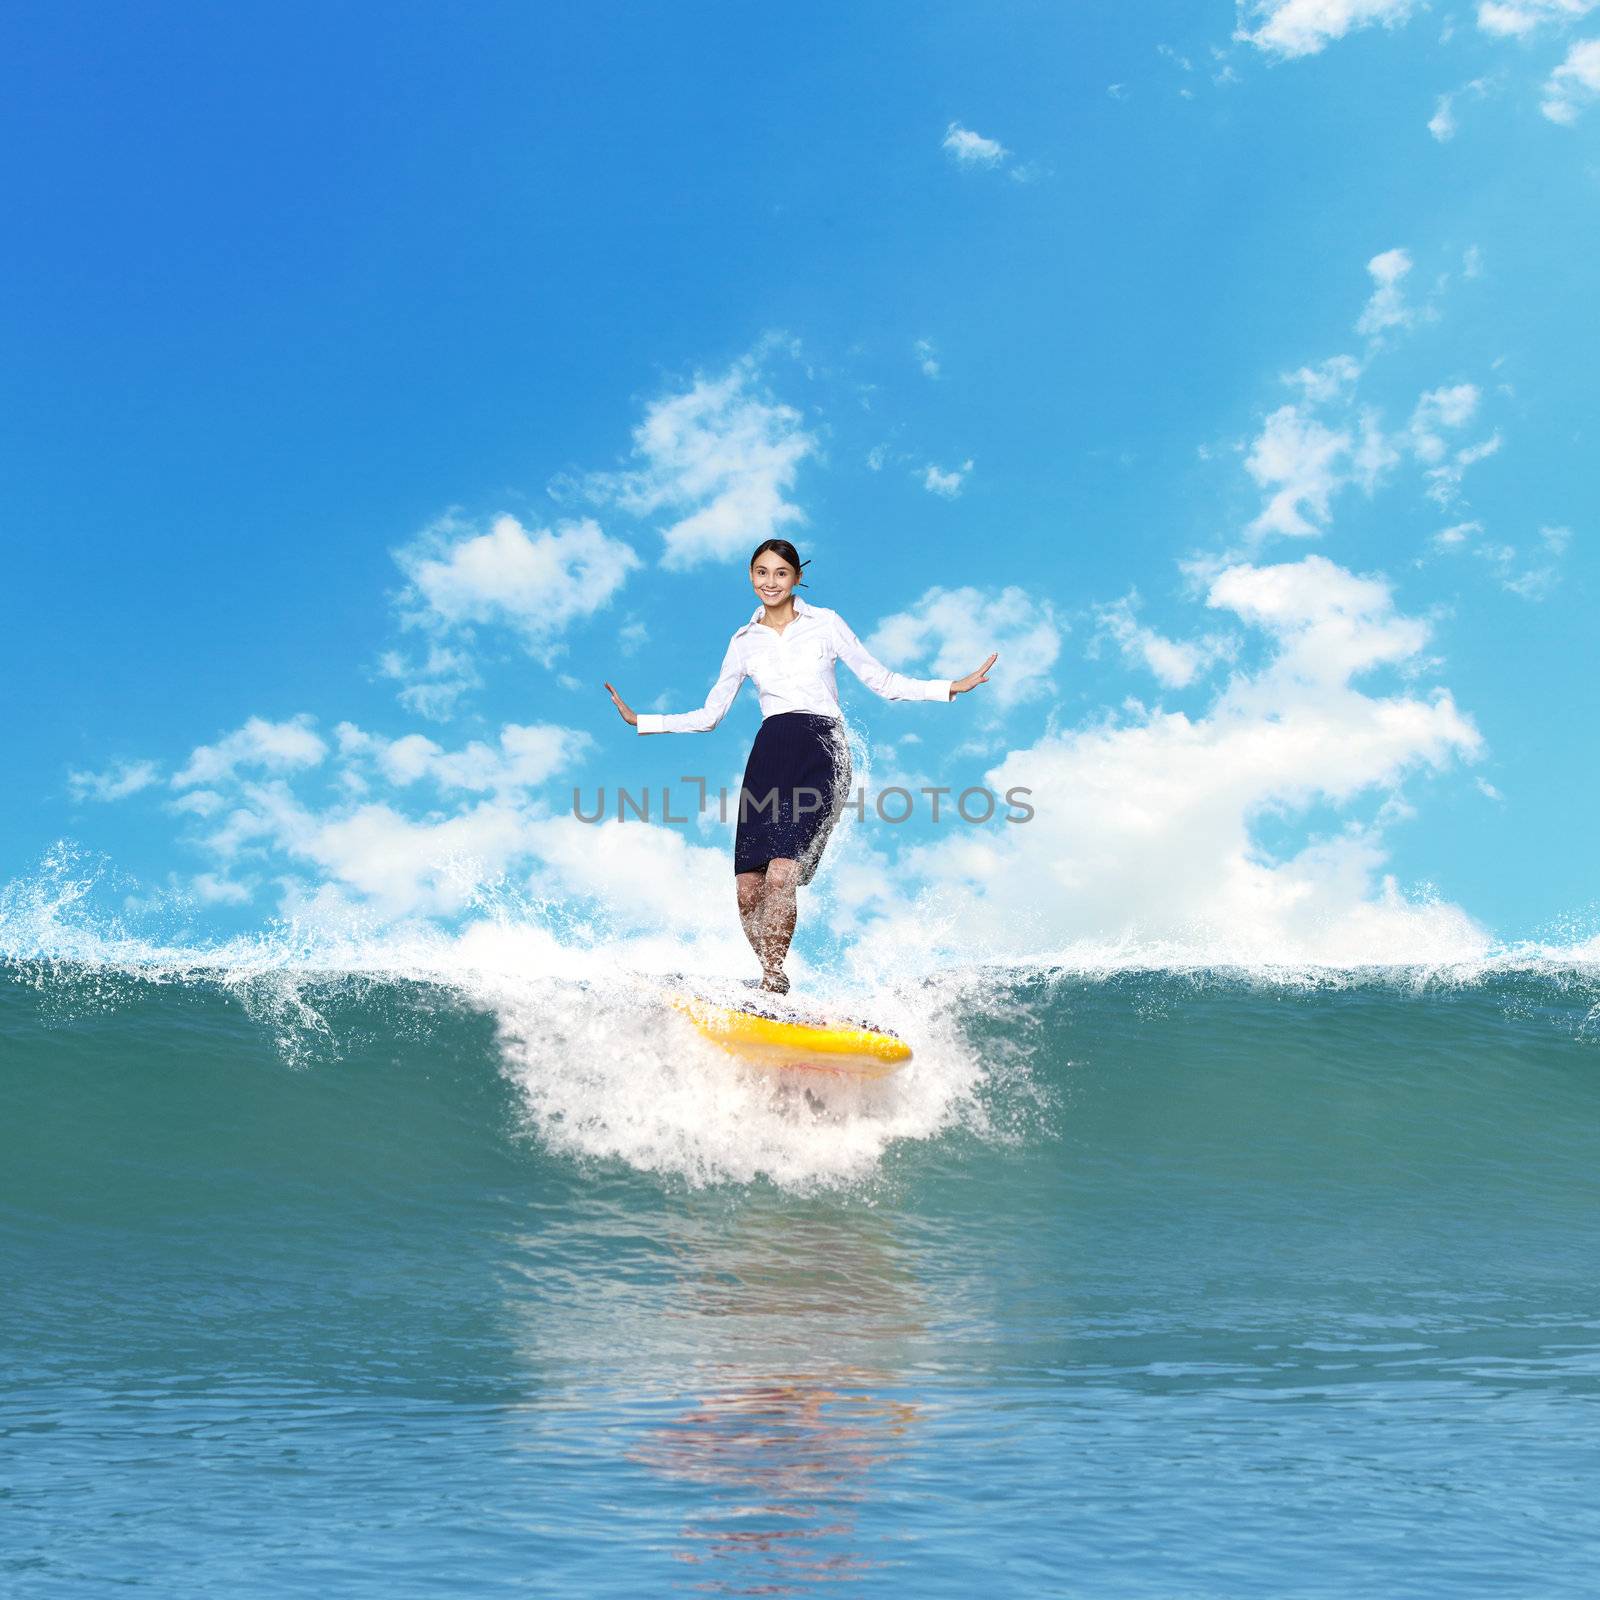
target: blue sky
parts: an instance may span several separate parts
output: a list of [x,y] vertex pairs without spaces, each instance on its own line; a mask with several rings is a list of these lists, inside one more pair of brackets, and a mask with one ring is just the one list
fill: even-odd
[[735,781],[759,715],[750,686],[713,736],[639,740],[615,718],[602,679],[644,709],[698,705],[749,598],[743,566],[757,538],[779,531],[811,557],[810,591],[904,671],[956,675],[999,648],[996,682],[948,707],[888,704],[844,683],[877,782],[1031,783],[1042,817],[1009,833],[866,827],[841,843],[818,912],[833,937],[870,952],[967,929],[984,950],[1232,929],[1329,957],[1593,932],[1596,495],[1593,268],[1600,242],[1600,8],[1582,0],[1424,6],[1399,0],[1273,0],[1260,6],[376,7],[20,6],[3,21],[6,404],[3,877],[29,882],[55,840],[105,858],[128,907],[195,930],[244,930],[272,918],[470,919],[489,885],[536,917],[604,907],[611,927],[654,946],[726,937],[732,877],[717,829],[643,828],[599,838],[564,817],[572,785],[660,784],[689,771]]

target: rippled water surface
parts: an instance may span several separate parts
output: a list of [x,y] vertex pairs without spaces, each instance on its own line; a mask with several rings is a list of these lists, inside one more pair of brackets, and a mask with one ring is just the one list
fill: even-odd
[[407,982],[309,980],[286,1010],[218,981],[158,982],[73,969],[8,968],[0,982],[0,1589],[18,1598],[148,1590],[163,1596],[732,1593],[1207,1595],[1591,1595],[1600,1551],[1595,1472],[1600,1456],[1600,1084],[1592,976],[1555,972],[1285,985],[1215,975],[1011,976],[878,1000],[923,1047],[906,1078],[878,1096],[811,1098],[741,1076],[637,1001],[569,984],[464,989]]

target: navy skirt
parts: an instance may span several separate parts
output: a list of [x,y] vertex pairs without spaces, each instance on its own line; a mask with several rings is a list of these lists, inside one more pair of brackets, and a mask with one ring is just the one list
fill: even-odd
[[829,836],[848,795],[852,766],[841,719],[803,712],[773,714],[762,721],[747,762],[739,802],[734,857],[734,873],[762,870],[771,859],[791,859],[800,864],[796,882],[807,885],[813,878]]

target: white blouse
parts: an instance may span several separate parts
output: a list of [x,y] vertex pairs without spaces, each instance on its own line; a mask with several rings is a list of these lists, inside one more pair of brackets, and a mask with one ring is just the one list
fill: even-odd
[[794,596],[795,617],[781,633],[761,623],[765,607],[758,605],[749,622],[732,635],[717,679],[701,709],[682,713],[638,713],[638,734],[711,731],[722,721],[746,676],[756,684],[763,719],[778,713],[803,712],[841,718],[833,663],[841,658],[867,687],[886,699],[950,701],[954,697],[952,680],[917,680],[888,669],[871,655],[837,613]]

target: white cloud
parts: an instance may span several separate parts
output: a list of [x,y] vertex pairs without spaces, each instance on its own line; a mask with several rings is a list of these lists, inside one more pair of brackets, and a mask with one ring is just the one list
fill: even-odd
[[1433,137],[1441,143],[1450,140],[1459,129],[1454,105],[1461,96],[1469,94],[1481,99],[1494,86],[1491,78],[1479,77],[1468,82],[1459,89],[1441,94],[1437,99],[1435,112],[1428,124],[1428,128]]
[[1502,588],[1522,599],[1530,601],[1542,600],[1559,585],[1562,576],[1561,563],[1571,539],[1571,530],[1563,526],[1541,527],[1539,536],[1540,550],[1534,564],[1517,569],[1518,552],[1512,547],[1483,547],[1479,552],[1493,565]]
[[1269,414],[1261,433],[1253,442],[1244,466],[1257,485],[1270,494],[1267,503],[1247,531],[1253,535],[1280,534],[1291,537],[1314,537],[1329,518],[1331,496],[1344,480],[1339,463],[1351,450],[1353,441],[1349,432],[1332,430],[1291,403]]
[[188,881],[188,890],[195,898],[206,904],[246,904],[252,899],[252,890],[244,884],[210,873],[199,873]]
[[1543,25],[1552,23],[1567,24],[1588,14],[1600,0],[1508,0],[1485,0],[1478,7],[1477,18],[1479,29],[1492,35],[1521,37]]
[[[608,820],[588,824],[568,814],[531,823],[525,838],[550,886],[604,905],[608,919],[630,929],[671,929],[683,937],[710,939],[726,933],[731,912],[732,884],[726,847],[694,844],[684,828],[637,820],[618,821],[614,808]],[[675,814],[689,814],[695,792],[674,790]],[[708,803],[715,810],[715,789]],[[585,800],[592,810],[592,795]]]
[[[1342,354],[1282,375],[1281,382],[1301,390],[1303,400],[1279,407],[1267,417],[1245,460],[1246,471],[1269,498],[1246,532],[1256,539],[1274,534],[1304,538],[1320,535],[1330,518],[1332,496],[1348,482],[1356,482],[1370,494],[1381,477],[1400,457],[1394,442],[1383,431],[1377,412],[1369,407],[1351,410],[1355,387],[1366,367],[1352,356]],[[1334,426],[1314,414],[1320,407],[1342,407],[1345,419]]]
[[1124,718],[1048,735],[1003,757],[984,777],[999,794],[1014,785],[1031,789],[1034,819],[983,835],[954,831],[902,859],[878,919],[860,927],[860,960],[905,961],[939,945],[941,928],[960,906],[958,941],[970,955],[1106,949],[1107,943],[1180,944],[1198,959],[1350,962],[1412,960],[1439,947],[1483,946],[1483,933],[1455,908],[1410,902],[1385,876],[1381,821],[1352,821],[1336,833],[1275,857],[1256,836],[1257,818],[1296,816],[1319,804],[1347,807],[1365,797],[1391,802],[1378,816],[1395,816],[1397,787],[1410,775],[1477,755],[1481,736],[1447,694],[1362,692],[1353,680],[1379,669],[1414,666],[1428,636],[1427,625],[1396,613],[1388,585],[1314,556],[1283,567],[1231,566],[1216,576],[1206,601],[1261,632],[1273,653],[1260,671],[1234,675],[1202,717],[1136,709]]
[[940,377],[941,368],[933,342],[926,339],[920,339],[915,342],[913,350],[919,364],[919,368],[923,375],[931,379]]
[[1448,447],[1440,431],[1459,429],[1472,419],[1479,405],[1480,391],[1468,382],[1427,391],[1418,400],[1409,425],[1412,450],[1423,463],[1436,463],[1444,457]]
[[411,734],[390,741],[345,721],[335,729],[340,756],[357,776],[370,768],[391,785],[405,787],[426,778],[445,793],[459,791],[506,794],[535,787],[576,760],[594,745],[588,734],[556,725],[504,725],[497,746],[474,740],[458,751],[448,751],[422,734]]
[[1347,390],[1353,387],[1363,371],[1362,363],[1349,355],[1336,355],[1313,367],[1305,365],[1293,373],[1283,374],[1281,381],[1300,388],[1307,403],[1317,405],[1343,398]]
[[1356,331],[1370,338],[1389,328],[1410,326],[1415,320],[1415,313],[1405,303],[1402,283],[1414,265],[1407,250],[1397,248],[1379,254],[1369,261],[1368,270],[1376,286],[1356,325]]
[[982,136],[954,121],[949,124],[943,143],[943,148],[957,164],[964,166],[994,167],[1001,163],[1010,152],[996,140]]
[[[1425,0],[1419,6],[1415,0],[1236,0],[1238,25],[1234,36],[1279,59],[1313,55],[1347,34],[1378,24],[1391,29],[1407,21],[1415,9],[1429,9]],[[1478,30],[1493,37],[1523,39],[1544,27],[1566,28],[1595,12],[1600,0],[1481,0],[1477,7]],[[1541,111],[1552,121],[1569,125],[1600,92],[1600,39],[1576,42],[1545,84]],[[1456,106],[1462,93],[1486,94],[1493,85],[1490,79],[1478,78],[1458,90],[1439,94],[1427,128],[1439,143],[1453,139],[1458,129]],[[1452,24],[1447,18],[1442,43],[1451,38]]]
[[923,486],[927,491],[948,499],[960,496],[966,476],[973,470],[974,462],[969,459],[961,464],[960,468],[944,471],[932,464],[927,465],[923,480]]
[[[500,515],[485,534],[446,518],[394,556],[410,583],[401,601],[410,622],[437,629],[499,624],[517,631],[530,652],[549,658],[552,644],[565,629],[608,605],[640,560],[627,544],[608,537],[592,519],[565,523],[553,530],[525,528],[513,515]],[[456,685],[470,681],[464,657],[435,658],[436,691],[443,699],[460,692]]]
[[397,694],[397,699],[406,709],[429,720],[446,721],[454,712],[461,698],[483,682],[467,652],[436,642],[431,642],[421,660],[412,660],[399,650],[386,650],[379,659],[378,676],[401,681],[405,685]]
[[[305,804],[281,781],[242,784],[233,811],[203,843],[225,865],[245,857],[283,861],[280,913],[344,921],[452,917],[507,892],[556,901],[573,914],[576,896],[592,902],[586,913],[595,932],[669,929],[680,935],[725,936],[731,898],[725,847],[692,844],[683,827],[663,823],[615,820],[615,790],[606,790],[611,820],[587,825],[564,809],[556,816],[520,781],[548,774],[550,751],[541,749],[532,767],[514,735],[565,730],[504,730],[500,752],[477,745],[451,755],[421,737],[386,742],[346,723],[339,736],[350,760],[387,768],[401,787],[425,777],[459,798],[454,810],[408,814],[395,799],[355,799],[321,807]],[[235,885],[214,874],[201,874],[195,892],[220,900],[235,899]],[[675,794],[674,811],[686,815],[694,805],[693,789]]]
[[884,618],[865,643],[870,651],[898,670],[925,669],[927,676],[958,678],[976,669],[992,651],[1001,656],[988,681],[973,692],[975,696],[992,700],[999,711],[1052,690],[1049,674],[1059,655],[1063,625],[1057,623],[1051,604],[1013,585],[994,593],[969,586],[951,590],[935,587],[925,592],[909,609]]
[[[727,916],[726,852],[686,845],[681,827],[590,827],[567,815],[552,818],[543,788],[592,746],[589,735],[556,726],[504,726],[495,744],[478,740],[452,751],[419,733],[389,740],[346,722],[335,730],[342,797],[319,803],[297,793],[292,783],[324,760],[327,748],[302,719],[275,725],[256,720],[217,745],[197,752],[186,778],[203,770],[214,775],[226,790],[186,790],[173,807],[211,820],[210,831],[197,840],[218,866],[191,879],[189,893],[208,904],[243,904],[253,896],[252,884],[231,875],[243,862],[281,862],[281,913],[390,919],[455,916],[502,890],[600,895],[606,903],[595,912],[617,927],[654,927]],[[433,792],[411,809],[401,795],[425,782]],[[698,910],[684,903],[685,886],[693,887]],[[380,784],[392,793],[370,794]]]
[[1391,28],[1407,21],[1413,8],[1412,0],[1238,0],[1238,28],[1233,36],[1279,58],[1294,58],[1318,53],[1329,43],[1359,29],[1378,24]]
[[1572,125],[1585,108],[1600,94],[1600,38],[1573,43],[1565,59],[1554,71],[1546,82],[1541,110],[1548,119],[1562,125]]
[[277,724],[255,716],[213,745],[196,747],[184,768],[171,779],[174,789],[186,789],[202,784],[213,784],[232,779],[240,767],[278,773],[302,770],[318,765],[327,754],[327,745],[314,731],[312,717],[301,715]]
[[1295,563],[1264,567],[1235,565],[1218,574],[1205,600],[1208,607],[1225,609],[1274,635],[1279,649],[1266,688],[1274,694],[1290,681],[1315,685],[1340,684],[1382,665],[1392,665],[1419,653],[1428,636],[1427,624],[1395,613],[1388,584],[1382,578],[1357,576],[1317,554]]
[[178,815],[192,815],[203,819],[211,817],[226,806],[227,802],[223,795],[213,789],[193,789],[170,801],[169,809]]
[[615,500],[633,515],[648,516],[664,510],[677,517],[662,529],[664,566],[680,570],[745,554],[758,543],[806,520],[801,509],[786,497],[793,488],[800,463],[815,451],[815,439],[804,430],[799,412],[757,392],[758,374],[755,359],[747,356],[718,379],[697,375],[688,391],[653,401],[633,435],[634,454],[643,464],[634,470],[591,476],[589,492]]
[[[309,864],[320,874],[323,891],[332,891],[341,904],[380,919],[457,914],[473,903],[486,887],[496,882],[524,850],[523,835],[530,808],[514,797],[498,796],[466,805],[449,814],[407,816],[385,801],[341,801],[319,809],[300,800],[283,779],[241,783],[232,808],[220,826],[200,842],[225,867],[245,859],[265,860],[275,856],[292,864]],[[284,881],[283,909],[308,895],[308,886],[291,878]]]
[[1123,598],[1095,608],[1101,633],[1117,643],[1126,662],[1145,666],[1165,688],[1184,688],[1195,682],[1216,660],[1231,659],[1236,647],[1231,636],[1212,634],[1196,640],[1172,640],[1137,622],[1137,592]]
[[[1350,483],[1372,494],[1385,475],[1408,455],[1423,465],[1427,497],[1444,506],[1454,501],[1466,469],[1501,448],[1498,432],[1473,445],[1454,448],[1447,436],[1463,428],[1476,417],[1482,397],[1478,386],[1465,382],[1443,385],[1420,395],[1406,427],[1387,433],[1376,408],[1356,402],[1356,386],[1367,365],[1346,354],[1281,375],[1284,383],[1301,391],[1303,399],[1281,406],[1267,416],[1246,457],[1245,469],[1267,496],[1261,511],[1245,531],[1254,539],[1275,535],[1303,538],[1318,536],[1329,524],[1334,494]],[[1400,285],[1413,266],[1406,251],[1394,250],[1373,258],[1368,267],[1377,287],[1358,325],[1368,334],[1413,321],[1415,314],[1402,301]],[[1466,253],[1464,269],[1471,275],[1482,269],[1477,248]]]
[[1457,500],[1465,472],[1474,464],[1497,453],[1502,445],[1502,436],[1497,432],[1480,442],[1457,450],[1450,459],[1428,469],[1424,473],[1429,485],[1425,491],[1428,498],[1441,506],[1449,506]]
[[1562,577],[1562,561],[1571,542],[1571,530],[1564,526],[1545,525],[1539,529],[1538,548],[1530,560],[1525,560],[1516,546],[1493,541],[1485,537],[1484,525],[1477,520],[1451,525],[1432,536],[1431,545],[1435,551],[1445,554],[1469,553],[1487,566],[1502,589],[1524,600],[1541,601],[1560,584]]
[[517,807],[501,802],[485,801],[445,819],[411,819],[382,803],[366,804],[347,814],[321,818],[302,813],[277,841],[292,855],[315,864],[337,883],[359,894],[380,916],[451,915],[469,906],[484,886],[499,877],[523,849],[524,816]]
[[[276,725],[255,717],[215,745],[198,748],[172,783],[184,791],[174,807],[215,823],[199,842],[225,867],[274,855],[315,866],[341,894],[380,916],[449,914],[460,910],[520,852],[533,790],[580,756],[592,741],[584,734],[553,726],[505,726],[496,745],[476,741],[450,752],[419,733],[390,740],[343,722],[336,730],[339,786],[347,797],[319,809],[299,799],[286,780],[322,766],[329,747],[303,715]],[[488,796],[445,816],[406,817],[389,803],[366,798],[375,782],[402,789],[427,779],[442,796]],[[193,881],[192,892],[208,903],[244,903],[252,891],[230,876],[204,872]],[[204,781],[219,788],[193,788]]]
[[104,772],[71,771],[67,776],[72,799],[79,801],[113,802],[126,798],[159,782],[159,769],[154,762],[146,760],[125,760],[116,763]]
[[1370,408],[1362,408],[1359,419],[1360,435],[1352,456],[1352,477],[1369,494],[1375,489],[1382,475],[1400,460],[1400,453],[1393,440],[1383,431],[1378,413]]

